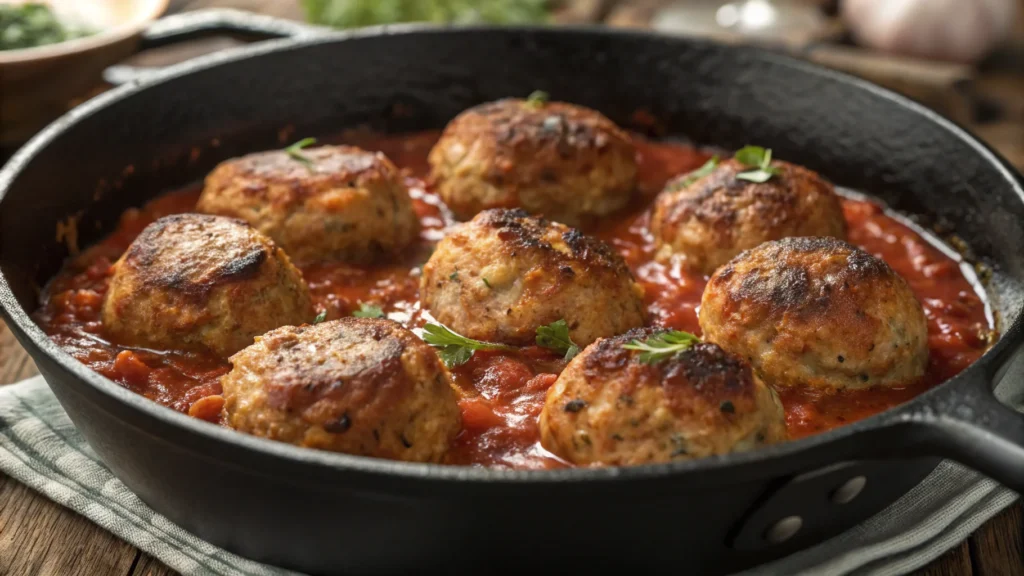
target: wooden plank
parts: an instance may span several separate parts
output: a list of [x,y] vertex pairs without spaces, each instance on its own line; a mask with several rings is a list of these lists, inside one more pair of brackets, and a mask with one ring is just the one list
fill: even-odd
[[793,54],[821,65],[855,75],[910,97],[933,109],[940,110],[947,116],[959,122],[966,123],[973,119],[974,83],[975,73],[973,67],[963,64],[957,64],[888,55],[856,47],[821,44]]
[[143,552],[140,552],[138,560],[132,571],[128,573],[128,576],[176,576],[178,573],[164,565],[163,563]]
[[17,341],[4,322],[0,320],[0,385],[10,384],[32,376],[38,373],[34,363]]
[[628,28],[644,28],[648,27],[650,20],[657,10],[665,4],[665,0],[632,0],[617,3],[615,7],[611,9],[605,19],[605,23],[610,26]]
[[975,574],[982,576],[1024,576],[1024,538],[1022,538],[1022,523],[1024,519],[1021,503],[1019,501],[985,524],[969,539],[972,564]]
[[0,474],[0,574],[15,576],[91,576],[105,574],[127,574],[136,557],[136,549],[95,525],[87,519],[48,500],[7,476]]
[[974,573],[972,568],[970,552],[968,543],[966,541],[961,543],[947,553],[923,568],[913,573],[916,576],[970,576]]
[[[992,146],[1012,164],[1020,170],[1024,170],[1024,120],[1019,121],[1010,121],[988,124],[967,125],[967,127],[986,143]],[[1022,86],[1021,99],[1024,100],[1024,86]]]
[[558,24],[583,24],[601,22],[615,4],[616,0],[564,0],[557,3],[553,11],[552,19]]
[[[136,558],[137,549],[103,530],[84,517],[45,498],[0,472],[0,574],[22,576],[45,575],[64,576],[107,574],[126,574]],[[37,374],[35,364],[17,342],[5,323],[0,320],[0,385],[14,383]]]

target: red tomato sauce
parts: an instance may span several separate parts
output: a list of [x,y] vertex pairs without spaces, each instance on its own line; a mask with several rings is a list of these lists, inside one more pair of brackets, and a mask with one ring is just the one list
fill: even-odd
[[[928,320],[930,361],[925,378],[909,387],[829,393],[797,389],[781,390],[790,436],[796,438],[830,429],[890,408],[957,374],[982,355],[995,338],[994,327],[984,301],[961,269],[961,263],[870,201],[848,198],[843,201],[851,242],[884,259],[907,280],[924,307]],[[200,190],[194,187],[160,196],[143,207],[126,211],[113,235],[69,261],[43,292],[36,320],[56,343],[90,368],[132,390],[168,407],[219,422],[219,378],[231,369],[225,360],[206,353],[135,349],[106,342],[99,313],[114,262],[146,225],[164,215],[192,211]],[[517,352],[479,352],[467,363],[453,370],[464,426],[450,454],[450,463],[525,468],[542,468],[566,465],[540,445],[537,421],[546,393],[565,364],[560,357],[541,347],[526,347]],[[349,315],[363,303],[379,305],[390,318],[415,329],[431,319],[418,305],[419,270],[453,218],[425,183],[426,154],[438,136],[437,132],[397,136],[348,135],[339,140],[386,153],[404,171],[422,226],[421,241],[402,261],[371,267],[326,263],[301,267],[317,307],[331,319]],[[624,258],[646,291],[645,299],[651,324],[699,333],[697,310],[707,278],[681,268],[653,261],[654,245],[648,229],[648,207],[669,177],[698,168],[712,153],[683,144],[638,140],[640,182],[636,202],[619,216],[584,226],[584,230],[610,243]]]

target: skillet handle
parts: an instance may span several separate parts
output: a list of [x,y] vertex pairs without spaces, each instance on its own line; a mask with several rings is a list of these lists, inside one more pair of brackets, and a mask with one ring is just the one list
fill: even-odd
[[[151,49],[190,41],[216,35],[226,35],[250,42],[272,39],[306,37],[332,33],[333,29],[232,9],[208,9],[168,16],[154,22],[141,34],[136,53]],[[126,65],[117,65],[105,69],[104,80],[114,85],[143,81],[160,71],[160,67],[142,67]]]
[[999,401],[984,379],[978,378],[933,396],[924,409],[917,408],[907,416],[923,426],[919,446],[928,452],[951,459],[984,474],[1020,494],[1024,495],[1024,415]]

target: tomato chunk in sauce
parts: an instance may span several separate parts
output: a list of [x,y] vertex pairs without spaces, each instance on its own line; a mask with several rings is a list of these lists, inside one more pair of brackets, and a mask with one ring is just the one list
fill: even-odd
[[[907,280],[924,307],[928,319],[930,364],[923,380],[903,388],[871,389],[827,394],[811,390],[781,390],[790,435],[795,439],[854,421],[894,406],[957,374],[980,356],[996,336],[985,302],[960,268],[962,264],[874,203],[863,199],[843,198],[851,242],[884,259]],[[133,349],[115,345],[104,339],[100,310],[111,272],[111,265],[145,226],[163,215],[192,211],[200,190],[194,187],[163,195],[141,208],[126,211],[113,235],[70,261],[45,289],[35,318],[53,340],[90,368],[134,391],[171,408],[216,422],[221,404],[219,378],[231,369],[227,361],[205,353]],[[537,421],[546,393],[565,364],[560,358],[542,347],[527,347],[514,353],[480,352],[453,372],[464,426],[450,454],[450,463],[525,468],[546,468],[566,465],[540,446]],[[347,135],[342,141],[386,153],[404,171],[422,227],[420,243],[404,260],[365,268],[341,264],[321,264],[301,267],[317,306],[331,319],[349,315],[365,301],[380,306],[390,318],[414,329],[426,323],[418,301],[419,269],[452,220],[444,205],[425,183],[426,155],[439,134],[427,132],[400,136]],[[646,289],[645,301],[652,324],[700,334],[696,313],[707,278],[678,267],[655,262],[647,206],[670,177],[700,167],[711,153],[683,144],[637,140],[640,161],[638,198],[625,213],[583,228],[614,246]]]

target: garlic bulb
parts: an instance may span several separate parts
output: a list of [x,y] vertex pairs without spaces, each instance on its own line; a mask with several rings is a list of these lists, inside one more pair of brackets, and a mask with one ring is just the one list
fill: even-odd
[[1016,10],[1017,0],[842,0],[841,14],[859,44],[883,51],[927,58],[966,62],[976,61],[1007,36],[1012,26]]

